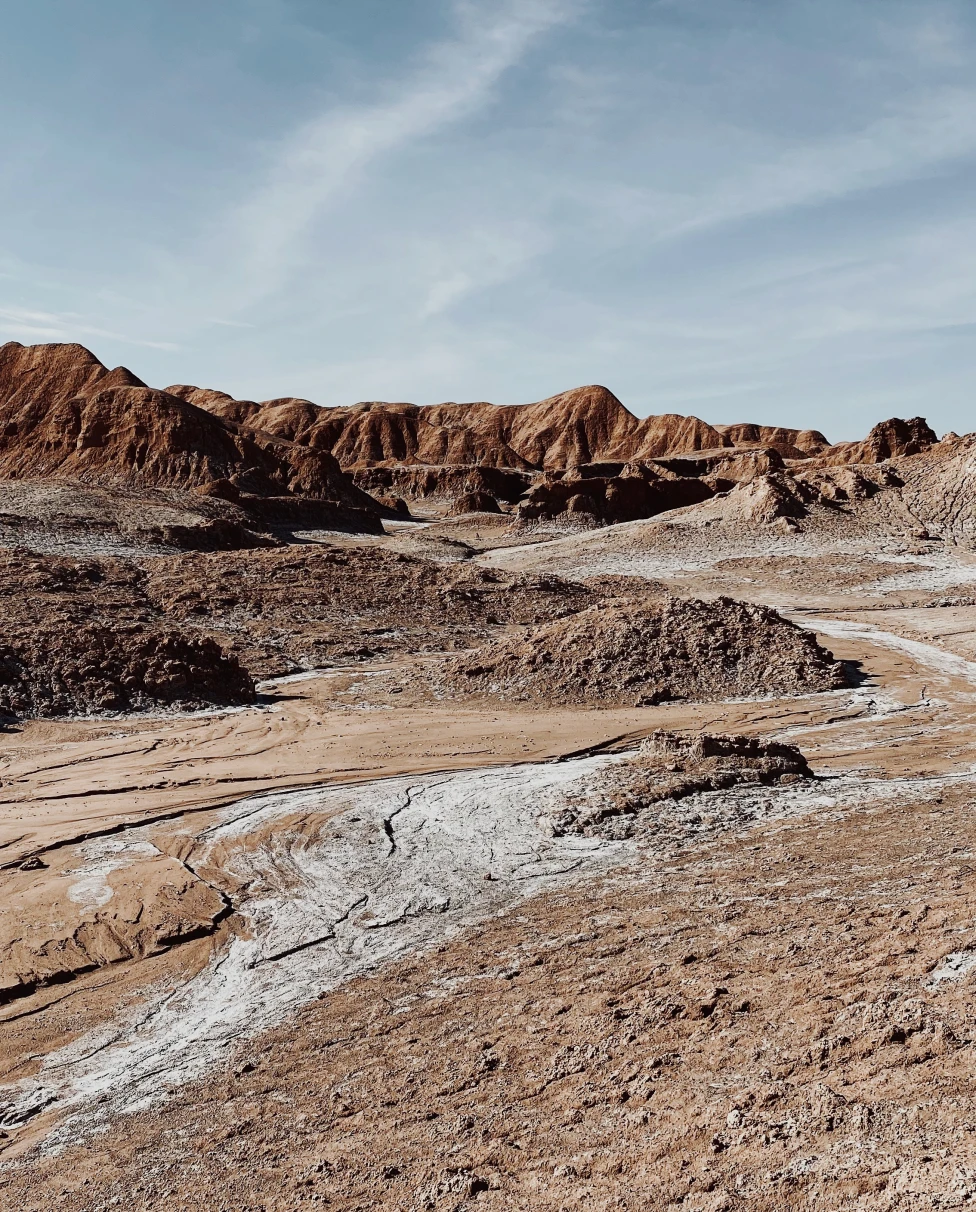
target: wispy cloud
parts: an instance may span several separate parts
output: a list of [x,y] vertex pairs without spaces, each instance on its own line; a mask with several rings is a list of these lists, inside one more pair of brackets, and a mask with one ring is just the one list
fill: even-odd
[[659,238],[671,238],[741,220],[836,200],[870,189],[903,183],[939,171],[947,165],[976,153],[976,91],[952,89],[912,99],[859,130],[816,141],[772,155],[740,176],[720,182],[698,199],[659,199],[663,211],[674,210],[675,215],[662,225]]
[[78,313],[56,313],[34,310],[13,306],[0,306],[0,329],[11,337],[32,342],[57,341],[74,341],[81,337],[103,338],[138,347],[169,351],[174,351],[179,348],[176,344],[139,338],[89,324]]
[[489,100],[500,77],[519,62],[535,39],[572,19],[582,8],[582,0],[504,0],[492,3],[455,0],[455,35],[429,48],[413,76],[375,105],[331,110],[302,125],[284,140],[273,159],[264,185],[231,215],[225,226],[245,277],[241,301],[251,302],[278,287],[300,255],[302,238],[326,206],[356,183],[376,160],[467,116]]
[[412,263],[417,266],[414,279],[421,285],[418,319],[424,321],[449,311],[470,295],[499,285],[524,272],[529,261],[540,256],[551,246],[553,237],[543,227],[524,222],[464,225],[458,233],[448,238],[419,241],[413,250]]

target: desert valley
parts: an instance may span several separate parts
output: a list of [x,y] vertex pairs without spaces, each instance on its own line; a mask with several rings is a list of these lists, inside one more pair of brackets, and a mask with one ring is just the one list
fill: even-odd
[[976,1204],[976,435],[936,434],[922,417],[881,419],[862,440],[833,443],[821,432],[667,414],[636,418],[605,386],[578,387],[533,404],[246,401],[209,386],[152,387],[76,344],[5,345],[0,358],[0,1207],[21,1210],[539,1210],[681,1209],[685,1212],[948,1208]]

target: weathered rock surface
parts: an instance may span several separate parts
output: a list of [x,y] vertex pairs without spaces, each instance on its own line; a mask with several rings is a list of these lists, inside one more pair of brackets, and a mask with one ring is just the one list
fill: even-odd
[[770,694],[802,694],[833,689],[846,684],[843,668],[814,638],[770,609],[721,598],[711,602],[664,597],[657,599],[611,601],[535,628],[525,634],[486,645],[475,652],[454,658],[436,677],[448,690],[493,699],[551,704],[638,705],[681,699],[700,701]]
[[725,790],[741,784],[771,785],[796,782],[813,776],[805,758],[797,747],[734,734],[681,734],[659,729],[642,743],[637,754],[620,765],[607,767],[583,792],[572,797],[553,820],[558,833],[579,833],[590,836],[605,834],[618,838],[633,835],[649,808],[663,800],[676,800],[702,792]]
[[394,495],[409,501],[450,501],[472,493],[487,493],[499,501],[515,503],[526,493],[532,481],[527,473],[481,465],[439,466],[409,465],[392,467],[379,466],[353,470],[350,475],[356,485],[375,496]]
[[564,514],[589,516],[597,524],[610,524],[654,516],[659,513],[697,503],[711,497],[714,489],[703,480],[693,477],[681,478],[663,475],[653,464],[625,465],[623,474],[611,476],[586,475],[582,477],[569,473],[558,478],[548,477],[534,486],[518,507],[517,515],[520,521],[552,520]]
[[874,426],[865,440],[858,442],[845,442],[837,444],[820,453],[827,463],[869,464],[915,455],[927,450],[938,442],[938,437],[923,417],[907,419],[891,418]]
[[464,494],[453,501],[448,511],[448,516],[461,516],[473,513],[501,513],[498,502],[490,493],[482,491],[477,491]]
[[787,458],[807,457],[821,454],[831,446],[828,440],[820,431],[808,429],[803,430],[746,423],[736,423],[729,425],[715,425],[716,429],[736,447],[758,446],[771,447]]
[[920,526],[949,541],[976,546],[976,434],[957,438],[954,434],[923,453],[897,460],[892,467],[900,485],[900,496],[909,515]]

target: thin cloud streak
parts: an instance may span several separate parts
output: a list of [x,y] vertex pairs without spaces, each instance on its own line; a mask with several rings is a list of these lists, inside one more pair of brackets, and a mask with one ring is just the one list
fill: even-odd
[[581,11],[581,0],[507,0],[502,5],[476,4],[467,0],[455,4],[458,35],[431,47],[420,70],[391,98],[373,106],[330,111],[303,125],[285,140],[268,171],[266,184],[230,216],[227,226],[246,278],[237,305],[253,303],[279,287],[297,261],[302,238],[329,202],[349,190],[376,159],[472,114],[489,99],[500,77],[519,62],[535,39],[572,19]]
[[868,190],[907,182],[929,175],[976,152],[976,92],[952,90],[919,99],[854,133],[800,147],[758,166],[738,181],[729,181],[698,202],[697,214],[694,200],[680,199],[680,206],[687,217],[665,225],[658,233],[658,240],[673,239],[707,229],[792,209],[835,201]]
[[133,346],[171,352],[177,351],[180,347],[173,343],[142,339],[100,327],[87,324],[75,313],[59,314],[14,307],[0,307],[0,318],[6,331],[17,337],[22,337],[31,342],[43,340],[72,342],[79,336],[101,338]]

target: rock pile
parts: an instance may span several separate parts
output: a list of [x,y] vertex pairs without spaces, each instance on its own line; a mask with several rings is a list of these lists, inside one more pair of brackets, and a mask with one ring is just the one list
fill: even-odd
[[556,577],[515,575],[467,563],[445,564],[376,547],[327,548],[308,545],[239,552],[171,556],[138,563],[115,558],[75,559],[0,548],[0,632],[8,642],[29,642],[37,632],[80,645],[81,638],[128,627],[208,638],[260,679],[347,659],[399,652],[470,648],[504,625],[536,625],[591,606],[612,596],[640,592],[640,586],[590,586]]
[[449,691],[482,697],[554,705],[649,705],[679,699],[702,701],[751,696],[799,694],[832,690],[846,683],[843,668],[813,636],[766,607],[720,598],[713,601],[685,600],[667,596],[661,599],[612,601],[535,628],[524,634],[489,644],[475,652],[455,658],[437,675]]
[[618,837],[632,835],[640,817],[651,806],[665,800],[678,800],[701,792],[723,790],[744,784],[791,784],[813,776],[804,756],[796,747],[734,734],[679,734],[659,729],[643,742],[638,752],[623,764],[607,768],[585,794],[573,797],[553,820],[554,832],[593,835],[609,832]]
[[165,706],[183,711],[215,704],[245,704],[255,701],[254,682],[234,657],[227,654],[210,638],[189,636],[173,631],[152,630],[137,626],[37,627],[0,642],[0,717],[54,717],[122,711],[138,711]]

